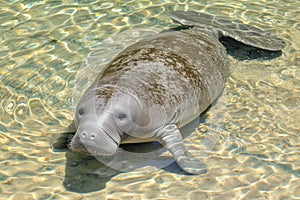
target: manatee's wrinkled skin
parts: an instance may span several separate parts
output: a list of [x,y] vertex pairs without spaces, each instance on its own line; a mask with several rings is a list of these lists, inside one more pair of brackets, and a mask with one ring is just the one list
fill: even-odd
[[[106,69],[98,75],[94,82],[87,90],[78,103],[74,120],[77,131],[70,144],[71,149],[87,151],[95,156],[111,156],[115,154],[120,143],[132,142],[159,141],[171,152],[174,158],[182,169],[191,174],[203,173],[203,165],[189,153],[183,143],[179,128],[193,120],[209,106],[221,93],[228,75],[229,67],[225,49],[218,39],[223,34],[220,30],[210,27],[197,27],[194,21],[194,27],[184,30],[165,32],[138,42],[125,49],[107,65]],[[178,20],[183,24],[187,22]]]

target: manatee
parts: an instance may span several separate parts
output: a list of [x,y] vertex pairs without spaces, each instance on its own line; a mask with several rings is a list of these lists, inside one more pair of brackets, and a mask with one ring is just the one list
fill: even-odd
[[[204,173],[203,163],[188,151],[184,143],[180,128],[197,118],[223,91],[226,79],[229,75],[229,63],[225,49],[219,39],[224,36],[254,47],[274,52],[279,51],[285,47],[284,41],[265,32],[260,29],[246,25],[239,21],[233,21],[220,19],[212,15],[190,11],[174,11],[169,15],[173,20],[180,23],[184,28],[177,30],[162,32],[149,38],[143,39],[133,44],[122,51],[98,74],[91,86],[87,89],[78,102],[74,119],[76,133],[70,143],[70,148],[75,151],[87,152],[96,157],[101,156],[111,159],[117,154],[120,144],[127,143],[140,143],[152,141],[158,141],[170,152],[177,163],[185,172],[192,174]],[[116,162],[121,162],[121,156]]]

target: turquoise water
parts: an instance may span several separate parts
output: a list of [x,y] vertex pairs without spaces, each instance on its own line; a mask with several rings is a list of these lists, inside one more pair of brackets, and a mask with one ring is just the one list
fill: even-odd
[[[0,144],[0,199],[231,199],[292,199],[300,198],[300,148],[299,144],[300,122],[300,53],[300,43],[298,38],[300,33],[300,1],[204,1],[200,3],[195,1],[58,1],[0,1]],[[81,80],[90,80],[94,73],[86,73],[83,67],[90,51],[98,51],[103,65],[111,59],[124,47],[144,36],[153,34],[176,25],[168,17],[168,12],[175,9],[200,11],[232,19],[238,19],[248,24],[260,27],[284,39],[287,44],[281,57],[266,61],[239,61],[229,56],[231,64],[230,77],[226,85],[226,106],[225,123],[216,146],[202,159],[208,168],[208,172],[202,175],[192,176],[176,173],[176,169],[170,168],[145,173],[138,170],[109,177],[84,177],[85,172],[101,166],[87,158],[74,155],[70,152],[56,152],[51,149],[50,142],[56,136],[66,131],[73,118],[74,102],[78,97],[77,91],[84,87]],[[205,123],[199,126],[199,133],[204,133],[211,127]],[[88,63],[91,71],[99,68],[92,69],[93,63]],[[196,151],[199,145],[193,144]]]

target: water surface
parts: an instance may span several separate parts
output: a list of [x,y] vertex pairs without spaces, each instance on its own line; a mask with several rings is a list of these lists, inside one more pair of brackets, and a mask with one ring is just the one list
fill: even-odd
[[[300,198],[300,67],[300,22],[300,1],[268,1],[264,0],[246,1],[182,1],[94,1],[90,0],[76,1],[25,1],[1,0],[0,5],[0,175],[0,199],[13,199],[291,199]],[[65,132],[73,117],[74,88],[78,82],[78,75],[89,52],[99,48],[106,49],[103,53],[102,64],[109,61],[118,51],[145,34],[153,34],[176,25],[168,17],[167,13],[175,9],[192,10],[205,12],[242,21],[271,32],[286,41],[287,45],[281,57],[266,61],[257,60],[241,61],[229,57],[231,64],[231,74],[226,86],[226,107],[225,122],[217,144],[205,157],[201,158],[208,168],[208,172],[202,175],[190,176],[174,172],[176,166],[147,173],[136,171],[118,174],[111,177],[82,177],[86,169],[92,169],[94,165],[88,158],[76,157],[70,152],[56,152],[51,149],[50,142],[55,136]],[[199,126],[199,134],[205,134],[210,127],[206,122]],[[195,155],[200,145],[192,144]],[[88,163],[92,166],[81,167],[80,163]],[[94,191],[84,194],[78,193],[85,191]]]

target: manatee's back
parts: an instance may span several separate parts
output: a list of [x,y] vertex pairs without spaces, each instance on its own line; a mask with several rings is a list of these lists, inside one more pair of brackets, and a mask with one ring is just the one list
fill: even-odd
[[202,35],[196,30],[191,29],[185,30],[162,33],[150,38],[142,40],[130,46],[124,50],[114,59],[109,64],[106,69],[98,78],[94,83],[98,87],[105,85],[114,85],[127,90],[135,94],[148,105],[163,105],[167,112],[170,113],[177,109],[186,110],[186,106],[196,111],[198,115],[207,108],[212,101],[220,94],[223,89],[225,80],[228,72],[228,64],[225,49],[213,34]]

